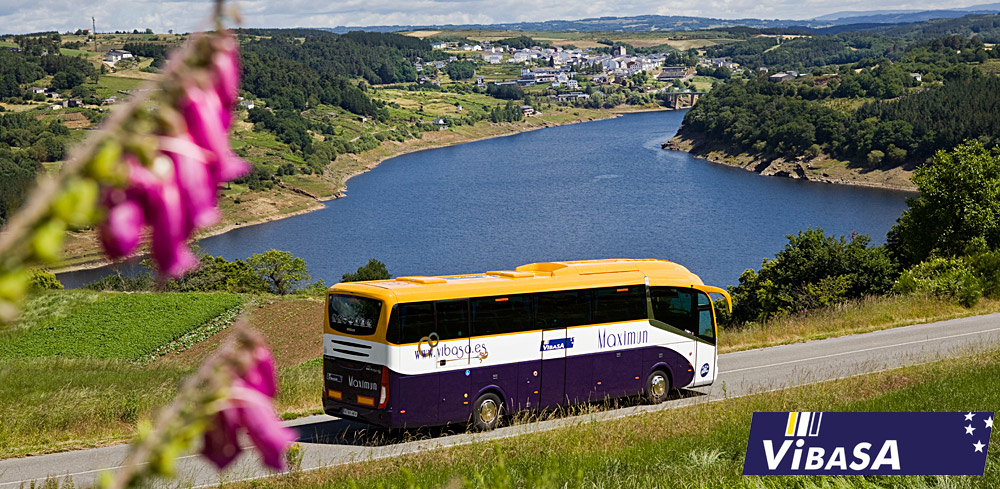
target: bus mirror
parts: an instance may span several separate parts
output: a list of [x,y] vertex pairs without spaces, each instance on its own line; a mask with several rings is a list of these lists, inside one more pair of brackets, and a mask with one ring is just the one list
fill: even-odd
[[718,287],[703,285],[692,285],[692,288],[699,290],[708,294],[715,293],[720,294],[725,297],[729,312],[732,313],[732,300],[730,295],[727,290]]

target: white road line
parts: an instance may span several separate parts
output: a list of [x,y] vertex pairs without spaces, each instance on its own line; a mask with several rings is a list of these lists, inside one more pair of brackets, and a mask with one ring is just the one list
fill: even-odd
[[[952,335],[925,339],[893,344],[889,345],[853,350],[845,352],[830,354],[780,362],[765,365],[733,369],[723,370],[720,375],[750,370],[766,368],[820,359],[853,354],[908,345],[949,339],[966,336],[986,334],[991,332],[1000,331],[1000,327],[992,329]],[[804,345],[809,343],[799,343]]]

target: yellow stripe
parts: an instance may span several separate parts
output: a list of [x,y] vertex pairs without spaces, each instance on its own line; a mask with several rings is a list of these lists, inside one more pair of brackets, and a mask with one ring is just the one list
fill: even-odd
[[795,432],[795,426],[798,416],[798,412],[789,412],[788,424],[786,430],[786,436],[793,436]]

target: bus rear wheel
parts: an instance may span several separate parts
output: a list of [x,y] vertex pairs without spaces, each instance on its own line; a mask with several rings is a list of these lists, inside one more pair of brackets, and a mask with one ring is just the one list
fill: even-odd
[[478,397],[473,406],[472,416],[473,426],[475,429],[483,431],[494,429],[499,426],[503,411],[503,405],[501,399],[496,394],[488,392]]
[[657,404],[667,401],[671,387],[669,377],[663,370],[654,370],[648,377],[646,383],[646,388],[645,393],[650,402]]

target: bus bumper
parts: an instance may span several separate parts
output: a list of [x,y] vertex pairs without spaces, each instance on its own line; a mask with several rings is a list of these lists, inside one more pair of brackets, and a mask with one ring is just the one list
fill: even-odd
[[361,422],[386,428],[395,428],[393,413],[390,409],[376,409],[343,402],[324,397],[323,402],[324,411],[328,415],[348,420]]

